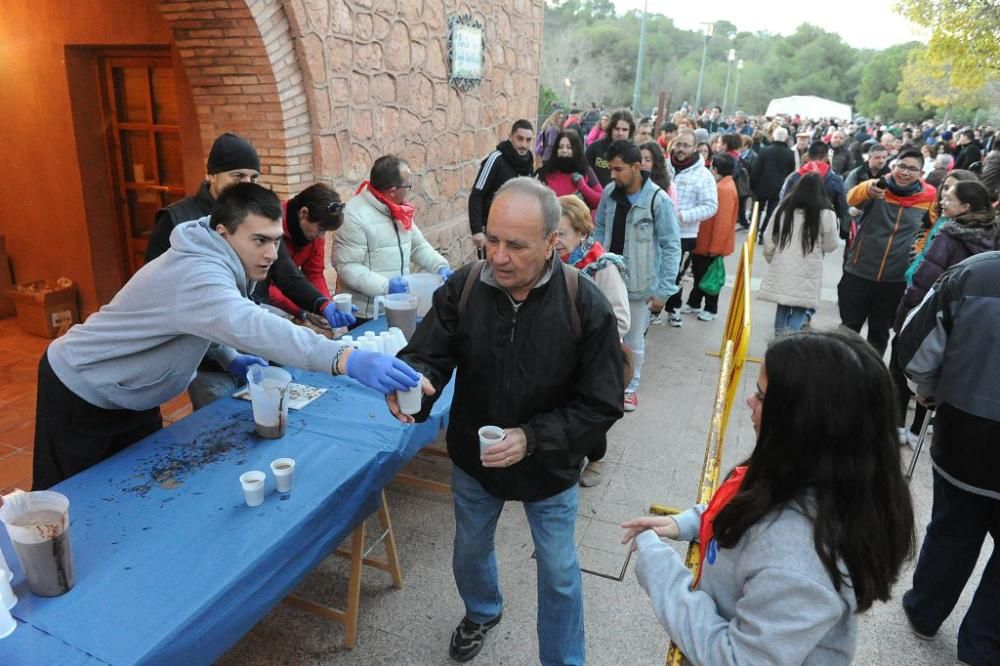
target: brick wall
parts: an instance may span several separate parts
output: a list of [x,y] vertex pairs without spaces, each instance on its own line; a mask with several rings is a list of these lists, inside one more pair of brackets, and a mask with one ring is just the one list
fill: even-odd
[[[481,160],[507,132],[514,118],[535,116],[542,30],[543,0],[513,0],[501,3],[488,0],[263,0],[160,0],[190,81],[206,154],[213,138],[227,129],[250,136],[261,151],[265,181],[286,196],[319,179],[334,185],[344,195],[352,194],[378,156],[392,151],[409,161],[415,175],[412,197],[418,208],[418,224],[455,265],[471,252],[465,214],[468,192]],[[486,56],[483,84],[466,93],[448,85],[447,17],[453,14],[470,14],[485,24]]]

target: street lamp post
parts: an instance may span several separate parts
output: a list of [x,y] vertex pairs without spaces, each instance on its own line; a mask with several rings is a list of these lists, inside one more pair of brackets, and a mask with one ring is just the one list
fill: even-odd
[[730,49],[727,58],[728,62],[726,79],[724,91],[724,95],[722,105],[722,115],[724,120],[728,99],[728,91],[732,66],[732,65],[736,58],[736,54],[735,49]]
[[645,0],[641,22],[637,61],[636,75],[635,82],[633,100],[633,111],[638,119],[641,115],[639,107],[643,68],[645,39],[647,16],[648,0]]
[[714,24],[710,23],[704,23],[704,41],[703,52],[700,69],[697,88],[694,111],[696,118],[700,112],[700,108],[701,94],[706,63],[707,49],[708,42],[714,31]]
[[737,68],[737,74],[734,93],[733,104],[733,108],[734,114],[738,107],[738,102],[737,104],[740,82],[741,72],[744,66],[744,59],[739,59],[736,66]]

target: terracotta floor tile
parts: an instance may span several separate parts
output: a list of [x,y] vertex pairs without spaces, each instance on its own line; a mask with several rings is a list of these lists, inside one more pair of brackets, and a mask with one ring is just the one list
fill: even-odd
[[29,491],[32,475],[32,454],[27,452],[17,452],[0,459],[0,492],[6,493],[17,487]]
[[29,451],[33,449],[34,435],[34,418],[31,417],[8,429],[0,431],[0,443],[15,448]]

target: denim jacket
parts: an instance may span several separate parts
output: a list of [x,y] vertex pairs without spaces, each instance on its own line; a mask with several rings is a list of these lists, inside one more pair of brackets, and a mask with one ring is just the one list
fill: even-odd
[[[676,279],[681,257],[680,231],[672,200],[663,190],[649,179],[647,174],[643,174],[644,183],[637,203],[631,207],[627,216],[623,256],[630,273],[626,283],[629,300],[638,300],[653,296],[664,301],[678,291]],[[623,192],[616,193],[617,186],[613,182],[606,185],[596,212],[596,226],[593,236],[607,249],[610,245],[617,205],[628,205]],[[655,205],[650,206],[655,196]]]

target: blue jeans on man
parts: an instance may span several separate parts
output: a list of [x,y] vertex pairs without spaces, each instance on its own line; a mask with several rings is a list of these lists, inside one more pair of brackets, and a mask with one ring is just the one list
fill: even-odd
[[[583,664],[585,657],[582,579],[577,556],[574,534],[580,487],[574,483],[570,488],[544,500],[523,503],[535,547],[538,598],[537,625],[540,663],[545,664]],[[452,482],[456,527],[453,556],[453,569],[457,587],[466,607],[466,617],[473,622],[483,624],[497,617],[503,611],[503,598],[500,587],[495,551],[495,529],[505,501],[486,492],[480,483],[457,467],[453,468]]]
[[810,314],[810,309],[801,307],[780,305],[776,306],[774,329],[775,327],[775,335],[779,335],[784,333],[801,331],[806,321]]

